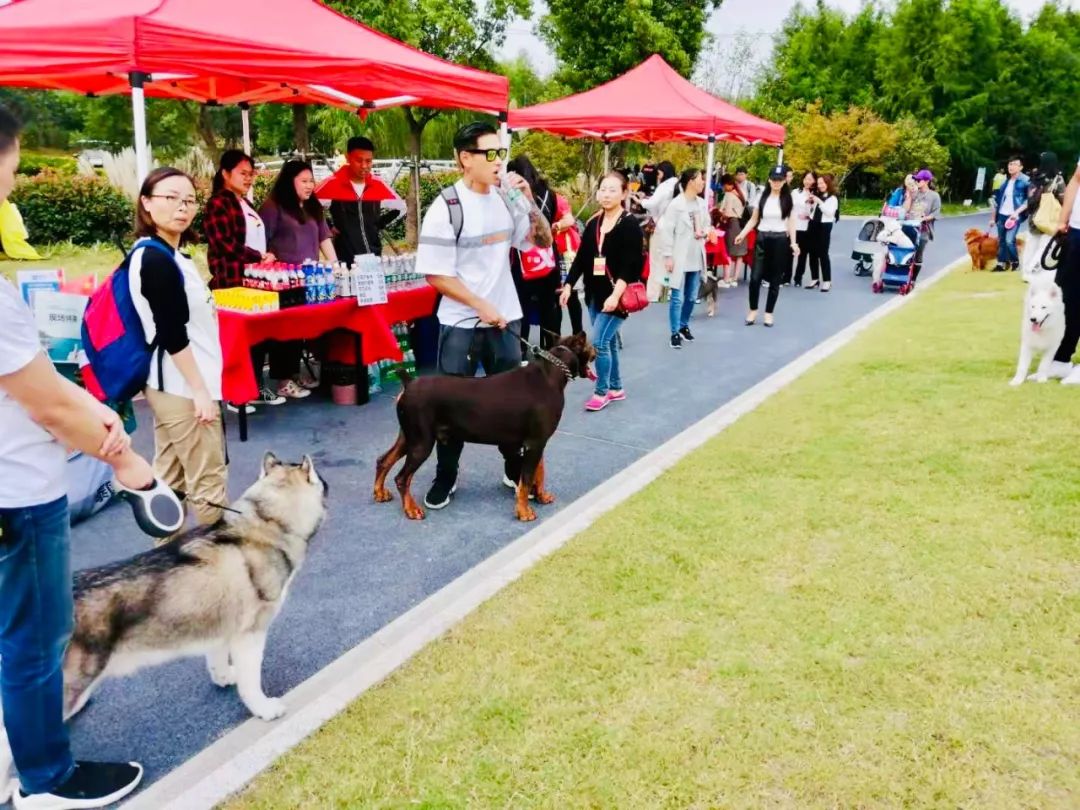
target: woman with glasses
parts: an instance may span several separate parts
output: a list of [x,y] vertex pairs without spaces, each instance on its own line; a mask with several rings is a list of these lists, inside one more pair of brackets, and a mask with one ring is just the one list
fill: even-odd
[[[558,268],[560,256],[553,246],[546,249],[537,249],[524,253],[516,250],[512,251],[511,266],[523,314],[520,337],[528,341],[530,334],[530,310],[536,310],[540,331],[538,343],[545,349],[551,348],[561,331],[562,312],[559,303],[559,293],[561,285],[561,273]],[[507,168],[521,176],[530,186],[536,206],[553,228],[557,218],[557,196],[526,155],[519,155],[510,161]]]
[[211,293],[191,258],[181,251],[198,208],[192,179],[180,170],[166,167],[154,170],[144,181],[136,205],[136,236],[153,240],[154,245],[137,247],[129,256],[129,275],[132,299],[148,339],[156,344],[144,393],[154,417],[155,453],[154,472],[169,486],[188,495],[199,524],[212,524],[222,516],[221,508],[209,505],[225,503],[227,476],[220,405],[223,363],[216,310]]
[[[213,179],[212,194],[207,202],[203,226],[207,244],[208,263],[211,275],[210,288],[215,289],[243,286],[243,269],[249,264],[276,261],[276,257],[267,250],[267,238],[265,224],[246,196],[250,190],[254,176],[254,164],[252,158],[240,150],[230,149],[222,154],[218,170]],[[263,381],[263,368],[268,350],[272,353],[273,347],[265,343],[253,347],[251,356],[257,384],[260,392],[255,404],[278,405],[285,403],[285,397],[276,392]],[[229,409],[235,412],[239,406],[230,403]],[[247,413],[253,412],[251,405],[246,405]]]

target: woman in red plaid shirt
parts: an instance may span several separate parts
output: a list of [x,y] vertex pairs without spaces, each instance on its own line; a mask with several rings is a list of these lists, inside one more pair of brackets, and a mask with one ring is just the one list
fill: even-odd
[[[242,286],[244,267],[249,264],[276,261],[275,257],[267,251],[266,229],[262,219],[247,198],[254,176],[254,164],[252,158],[240,150],[232,149],[223,153],[218,171],[214,176],[211,196],[206,205],[203,227],[208,247],[208,263],[211,274],[210,287],[214,289]],[[268,350],[273,351],[273,347],[263,343],[252,348],[252,359],[260,392],[257,404],[279,405],[285,402],[285,398],[263,383],[262,370]],[[229,408],[235,412],[238,406],[230,403]]]

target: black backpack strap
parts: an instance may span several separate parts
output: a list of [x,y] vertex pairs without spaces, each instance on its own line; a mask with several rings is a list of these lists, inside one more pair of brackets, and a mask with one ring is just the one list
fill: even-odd
[[[154,239],[145,236],[136,241],[123,261],[128,265],[135,251],[141,248],[146,249],[153,249],[166,255],[170,258],[180,277],[182,288],[184,284],[183,273],[175,260],[175,255],[172,250]],[[164,379],[163,364],[165,351],[163,346],[159,346],[156,334],[154,340],[150,342],[149,346],[152,351],[156,350],[158,365],[158,390],[164,392]]]
[[450,221],[454,234],[455,243],[459,241],[463,228],[463,212],[461,206],[461,202],[455,187],[452,185],[441,190],[440,195],[447,205],[449,214]]

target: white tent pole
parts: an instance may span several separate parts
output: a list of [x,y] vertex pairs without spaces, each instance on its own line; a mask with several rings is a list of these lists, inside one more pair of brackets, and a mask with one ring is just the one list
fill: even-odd
[[606,175],[610,170],[610,144],[605,138],[604,143],[604,174]]
[[503,147],[509,150],[510,146],[510,137],[508,125],[508,116],[506,112],[499,112],[499,126],[500,140]]
[[[252,155],[250,129],[250,124],[249,113],[250,105],[246,102],[240,102],[239,105],[241,112],[243,149],[245,154]],[[249,201],[254,201],[254,186],[248,189],[247,197]]]
[[784,150],[782,145],[778,147],[777,166],[783,165],[784,155]]
[[136,157],[137,182],[140,186],[149,173],[149,160],[145,111],[144,83],[149,77],[142,72],[134,71],[129,74],[129,80],[131,88],[134,137],[134,146]]
[[712,182],[714,166],[715,150],[715,135],[710,135],[708,139],[706,167],[706,181],[705,198],[707,210],[711,211],[713,195]]

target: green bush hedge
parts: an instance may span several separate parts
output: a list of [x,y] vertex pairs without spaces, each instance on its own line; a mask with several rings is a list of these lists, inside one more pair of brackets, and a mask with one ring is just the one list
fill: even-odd
[[132,232],[134,213],[132,204],[124,194],[110,185],[105,179],[95,177],[65,176],[49,170],[45,170],[34,176],[18,178],[11,198],[20,210],[32,242],[36,244],[70,241],[78,245],[92,245],[98,242],[115,242],[118,237],[127,239]]
[[77,170],[77,162],[74,157],[59,155],[50,155],[24,151],[20,154],[20,162],[16,173],[26,176],[36,176],[45,171],[51,171],[58,174],[68,176],[74,175]]

